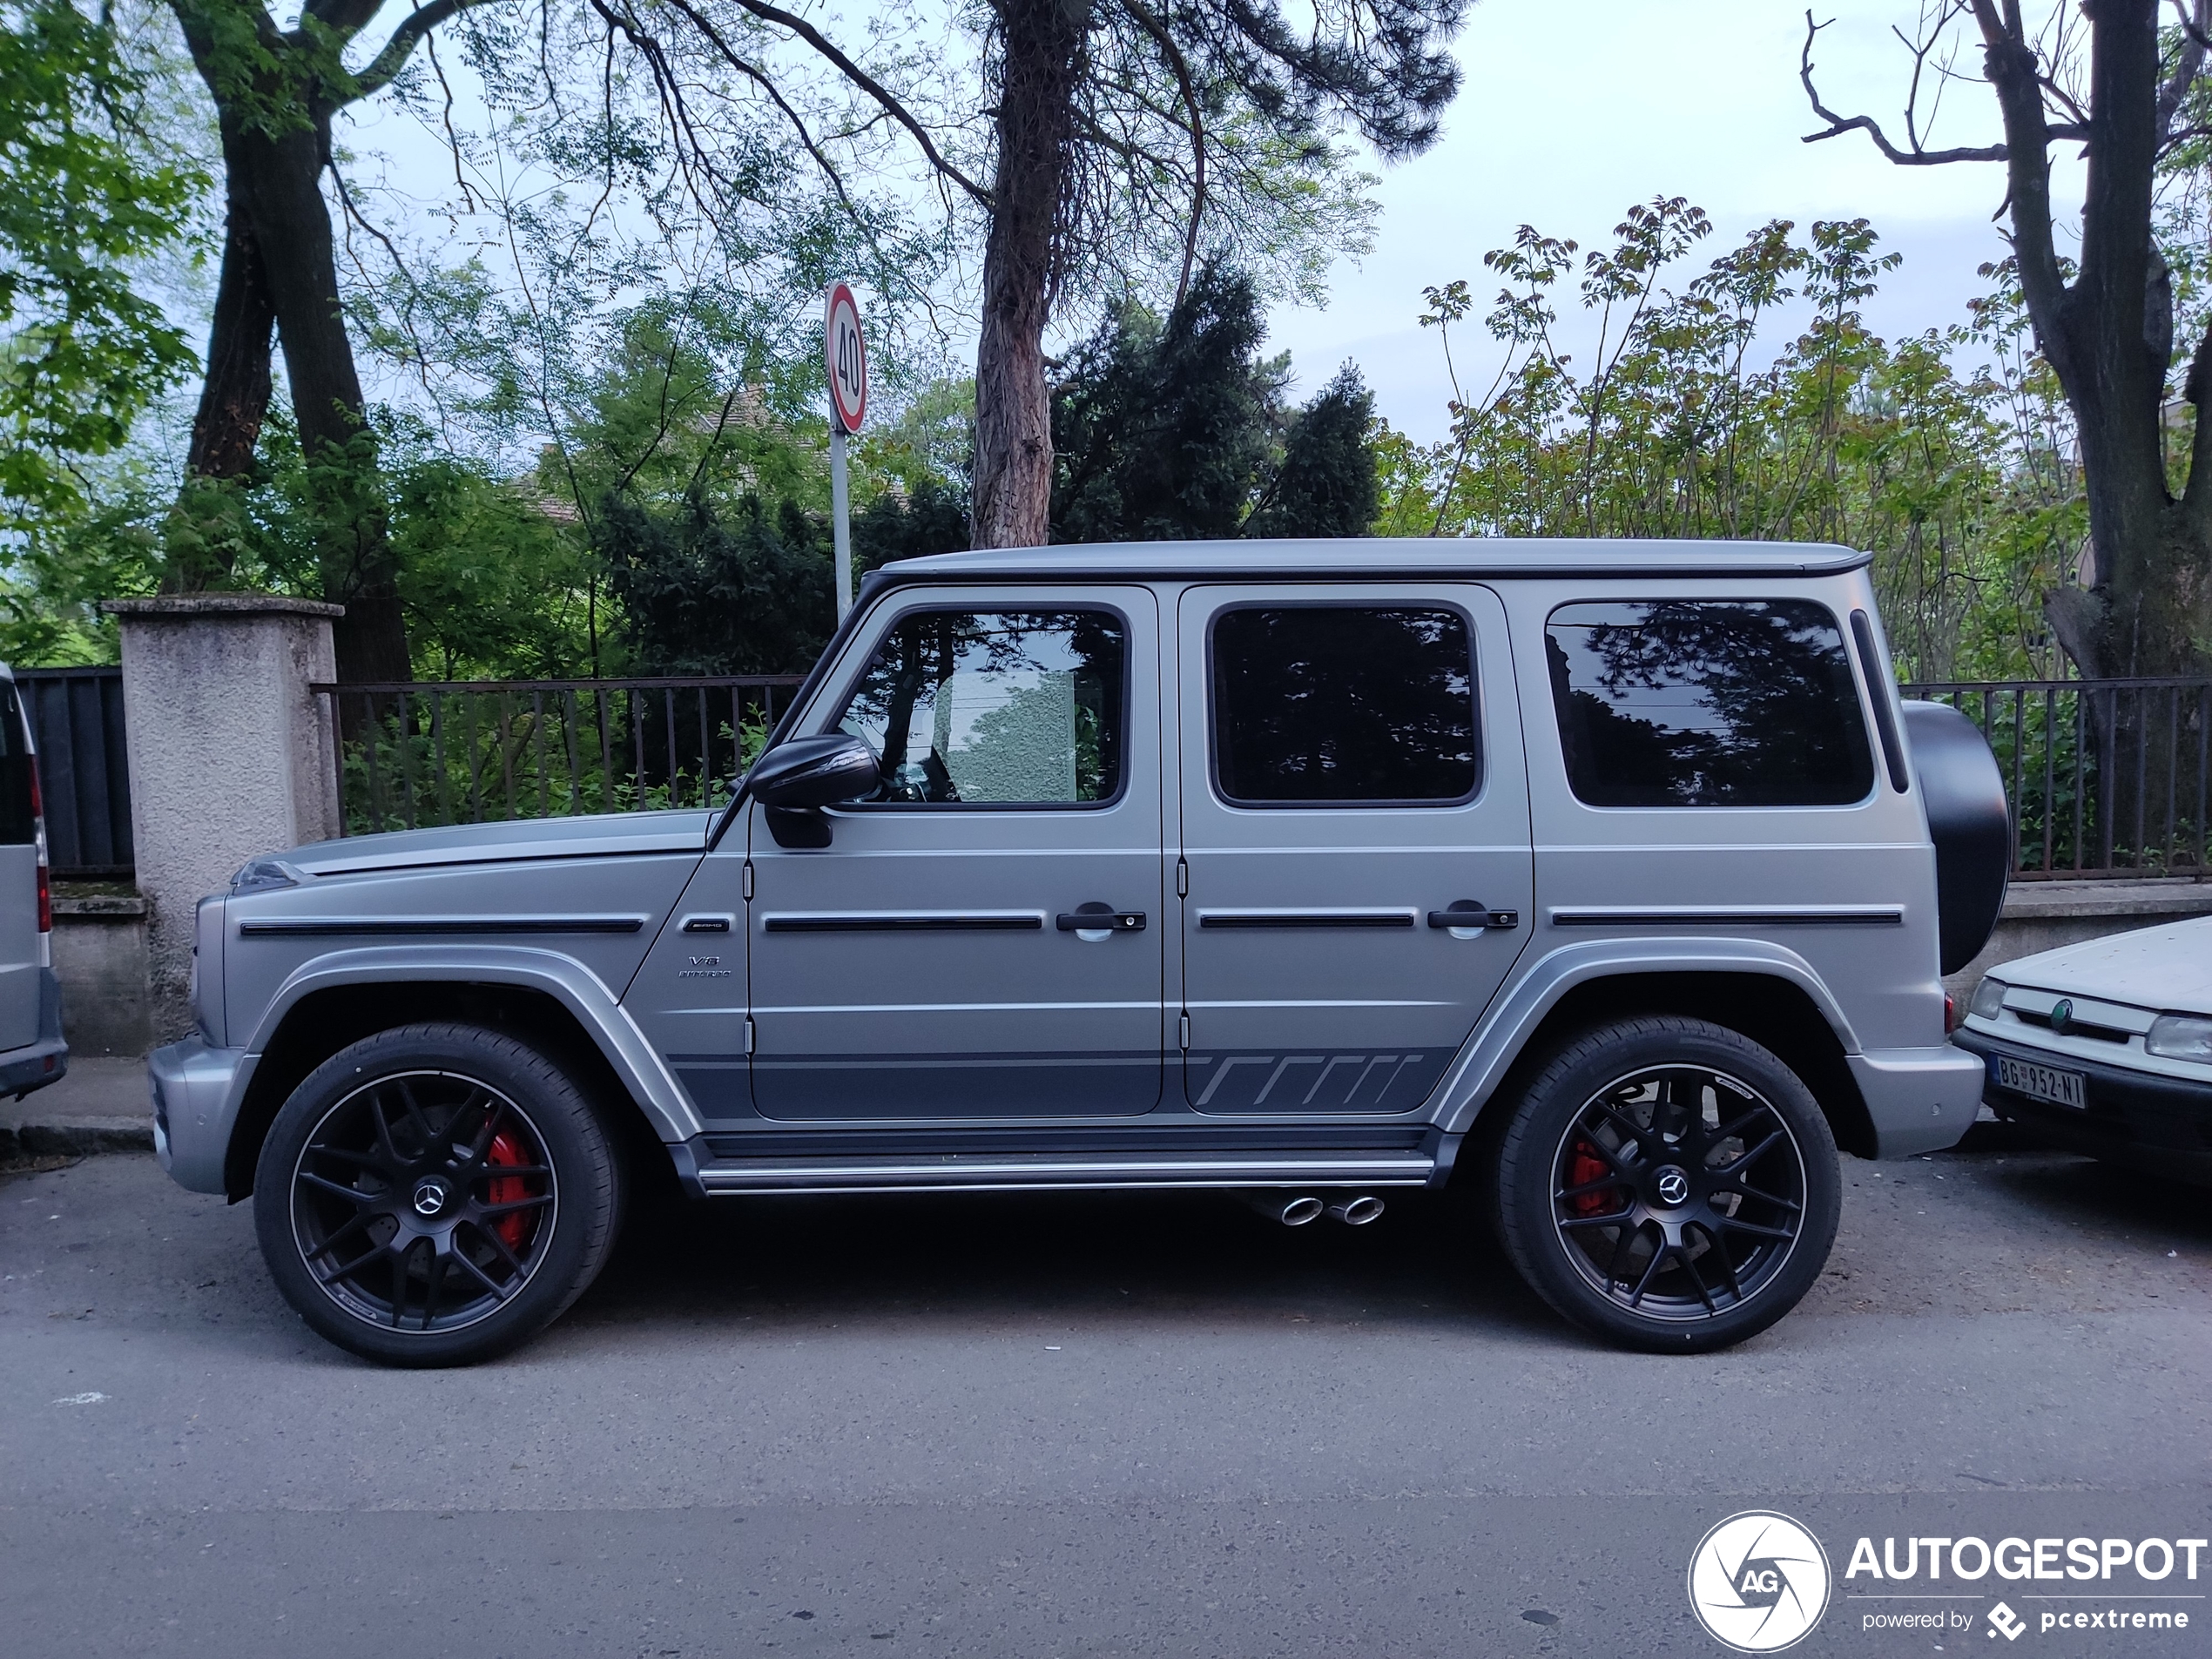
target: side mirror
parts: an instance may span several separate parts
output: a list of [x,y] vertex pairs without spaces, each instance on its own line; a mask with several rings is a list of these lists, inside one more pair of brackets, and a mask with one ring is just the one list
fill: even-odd
[[748,780],[749,793],[765,806],[785,809],[818,808],[872,793],[880,782],[880,766],[874,752],[864,739],[840,732],[785,742],[757,760]]

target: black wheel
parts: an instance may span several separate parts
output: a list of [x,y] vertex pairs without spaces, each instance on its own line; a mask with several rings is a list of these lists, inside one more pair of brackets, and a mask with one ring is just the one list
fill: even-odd
[[1830,1128],[1802,1081],[1769,1051],[1736,1032],[1698,1020],[1656,1015],[1595,1029],[1566,1046],[1537,1072],[1500,1141],[1495,1173],[1498,1227],[1508,1252],[1528,1284],[1568,1319],[1623,1345],[1652,1352],[1707,1352],[1742,1341],[1780,1319],[1815,1283],[1833,1242],[1841,1202],[1838,1155]]
[[476,1027],[427,1023],[386,1031],[348,1046],[309,1076],[279,1112],[260,1152],[255,1186],[256,1232],[274,1280],[293,1307],[324,1338],[358,1354],[388,1365],[466,1365],[508,1351],[545,1327],[589,1287],[610,1253],[618,1224],[623,1182],[617,1147],[584,1097],[555,1062],[520,1042]]

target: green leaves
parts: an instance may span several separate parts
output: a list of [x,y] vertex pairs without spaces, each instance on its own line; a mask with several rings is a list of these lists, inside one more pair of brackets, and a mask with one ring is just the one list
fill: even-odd
[[47,520],[83,511],[87,501],[77,463],[120,448],[137,415],[193,371],[195,357],[183,334],[132,282],[132,264],[179,241],[186,210],[207,180],[191,165],[157,157],[132,124],[143,79],[123,60],[110,27],[84,17],[69,0],[7,0],[0,14],[0,531],[28,536]]

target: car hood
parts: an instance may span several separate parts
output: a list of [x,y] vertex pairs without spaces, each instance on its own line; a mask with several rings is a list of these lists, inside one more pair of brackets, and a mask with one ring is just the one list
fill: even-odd
[[306,874],[318,877],[460,864],[646,853],[702,852],[716,813],[692,809],[462,825],[350,837],[300,846],[273,855]]
[[2004,982],[2148,1008],[2212,1014],[2212,917],[2204,917],[2096,939],[1999,964],[1991,973]]

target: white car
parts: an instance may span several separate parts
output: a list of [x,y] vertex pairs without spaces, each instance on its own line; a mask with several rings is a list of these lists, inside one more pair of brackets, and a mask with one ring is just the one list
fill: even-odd
[[2002,1117],[2027,1126],[2056,1145],[2212,1185],[2212,916],[2090,941],[2002,963],[1980,981],[1956,1042],[1982,1057],[1986,1069],[1984,1101]]

